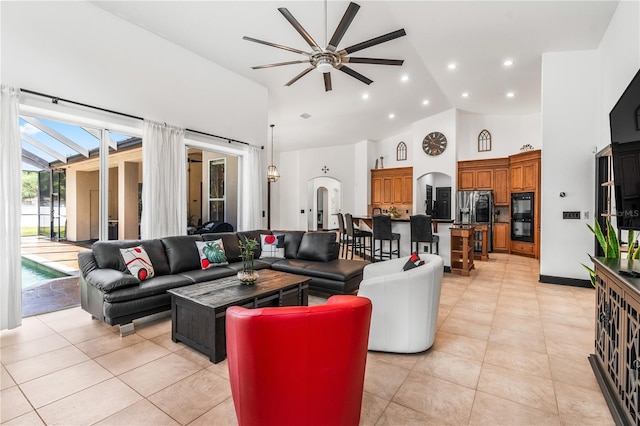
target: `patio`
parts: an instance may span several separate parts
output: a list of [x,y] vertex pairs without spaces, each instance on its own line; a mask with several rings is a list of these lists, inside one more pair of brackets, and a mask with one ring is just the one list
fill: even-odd
[[77,306],[80,304],[79,272],[77,261],[77,252],[88,249],[89,245],[81,243],[58,242],[40,237],[23,237],[21,252],[23,257],[55,270],[66,273],[69,277],[46,280],[34,286],[22,290],[22,317],[27,317]]

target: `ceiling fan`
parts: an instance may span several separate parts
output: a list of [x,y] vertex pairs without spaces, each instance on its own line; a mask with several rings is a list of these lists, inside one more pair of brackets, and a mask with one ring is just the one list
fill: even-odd
[[[344,64],[353,63],[402,66],[404,60],[355,57],[346,56],[353,53],[406,35],[405,29],[400,29],[348,47],[337,51],[337,47],[349,27],[360,7],[358,4],[351,2],[344,14],[331,39],[324,49],[320,47],[312,37],[286,8],[278,8],[279,11],[289,22],[311,47],[312,52],[305,52],[301,50],[249,37],[244,35],[243,39],[307,56],[307,59],[270,64],[251,67],[254,69],[261,69],[294,64],[310,63],[311,65],[284,85],[290,86],[312,70],[316,69],[323,74],[325,91],[332,91],[331,75],[330,70],[337,69],[368,85],[373,81]],[[325,0],[325,29],[326,27],[327,4]]]

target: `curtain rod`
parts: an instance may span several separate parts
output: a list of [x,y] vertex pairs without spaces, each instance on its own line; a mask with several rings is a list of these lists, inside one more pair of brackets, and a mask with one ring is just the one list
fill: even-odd
[[[52,103],[57,104],[61,101],[80,106],[98,110],[105,112],[138,120],[144,121],[144,118],[128,114],[91,105],[75,101],[54,96],[26,89],[20,88],[21,92],[51,99]],[[185,131],[216,138],[227,141],[230,143],[234,142],[235,143],[243,144],[248,146],[252,146],[250,143],[201,131],[190,129],[185,129]],[[264,145],[259,148],[264,150]]]

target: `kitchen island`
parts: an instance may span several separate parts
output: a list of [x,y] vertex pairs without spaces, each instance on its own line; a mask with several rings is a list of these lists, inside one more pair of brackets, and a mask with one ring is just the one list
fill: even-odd
[[[451,267],[450,258],[450,237],[449,228],[453,225],[453,220],[441,219],[432,219],[434,234],[439,236],[439,255],[443,258],[445,268]],[[411,235],[410,218],[392,218],[392,232],[400,234],[400,257],[409,256],[411,253]],[[354,222],[361,230],[372,231],[373,225],[373,219],[369,216],[353,216]],[[385,250],[388,250],[388,242],[384,242]],[[423,244],[420,244],[420,252],[424,252]],[[428,243],[424,244],[428,247]]]

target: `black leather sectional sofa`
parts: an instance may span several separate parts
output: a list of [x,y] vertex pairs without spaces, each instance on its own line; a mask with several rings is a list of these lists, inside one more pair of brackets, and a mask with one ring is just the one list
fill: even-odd
[[[260,258],[261,252],[259,244],[255,252],[254,268],[258,270],[266,268],[310,277],[309,288],[314,291],[330,294],[349,294],[356,291],[362,279],[362,270],[370,262],[338,259],[338,245],[335,232],[278,231],[254,230],[254,231],[168,237],[153,240],[102,241],[94,243],[91,251],[79,252],[78,258],[81,274],[81,306],[94,317],[111,325],[121,325],[121,334],[124,327],[133,332],[132,320],[170,309],[170,296],[166,291],[170,289],[234,275],[242,269],[239,242],[239,238],[249,237],[260,241],[260,236],[265,234],[284,235],[284,258]],[[130,248],[143,245],[153,265],[155,276],[142,282],[128,272],[120,252],[120,248]],[[200,258],[195,242],[221,239],[229,264],[203,270],[200,265]]]

